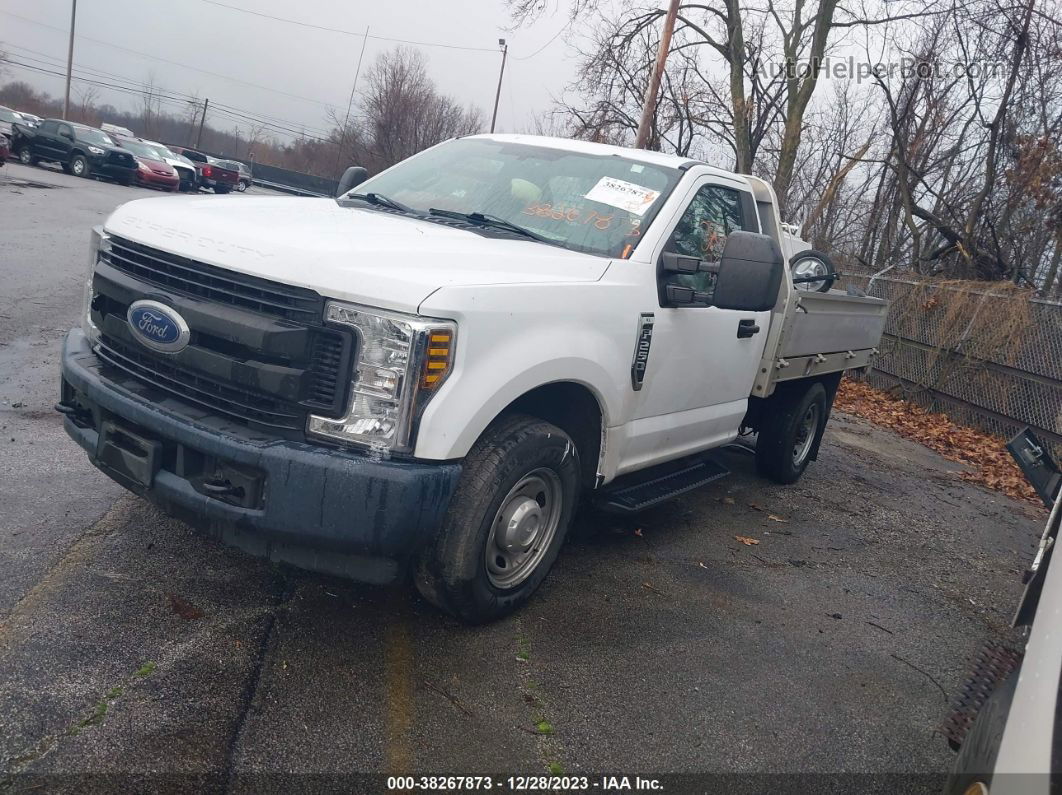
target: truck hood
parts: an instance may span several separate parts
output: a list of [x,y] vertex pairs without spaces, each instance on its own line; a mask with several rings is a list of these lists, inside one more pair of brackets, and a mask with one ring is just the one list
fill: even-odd
[[424,299],[440,287],[527,283],[595,281],[602,276],[611,260],[530,241],[489,238],[477,233],[370,209],[342,207],[331,199],[242,196],[156,198],[136,200],[119,207],[105,223],[106,231],[152,247],[239,272],[315,290],[323,296],[407,312],[415,312]]

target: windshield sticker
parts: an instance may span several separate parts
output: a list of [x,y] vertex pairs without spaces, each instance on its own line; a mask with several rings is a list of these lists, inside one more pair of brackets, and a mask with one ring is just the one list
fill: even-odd
[[641,216],[645,213],[661,192],[615,178],[606,176],[601,178],[595,186],[585,195],[586,199],[608,205]]

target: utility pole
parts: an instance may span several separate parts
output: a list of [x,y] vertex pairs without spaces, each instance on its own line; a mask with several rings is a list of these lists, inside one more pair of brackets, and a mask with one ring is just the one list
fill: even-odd
[[501,89],[507,55],[507,44],[505,38],[498,38],[499,45],[502,49],[502,56],[501,65],[494,106],[491,123],[490,132],[494,134],[495,128]]
[[76,14],[76,4],[77,0],[72,0],[70,31],[68,49],[68,54],[63,111],[63,119],[68,121],[69,115],[70,97],[72,73],[72,60],[73,56]]
[[655,112],[659,87],[665,68],[679,6],[679,0],[671,0],[666,15],[656,59],[644,100],[642,113],[637,132],[635,148],[645,148],[650,134],[653,116]]
[[196,149],[200,148],[202,134],[209,102],[209,98],[205,98],[201,118],[200,118],[198,131],[196,139]]

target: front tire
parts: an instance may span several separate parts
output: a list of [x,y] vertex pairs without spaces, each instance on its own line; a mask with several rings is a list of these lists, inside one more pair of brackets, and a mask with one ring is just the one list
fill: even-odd
[[70,173],[75,176],[87,178],[91,177],[90,167],[86,158],[82,155],[75,155],[70,162]]
[[35,165],[39,162],[37,158],[33,156],[29,147],[24,145],[18,149],[18,158],[21,164],[29,166],[30,165]]
[[829,403],[826,389],[821,383],[815,382],[804,391],[774,396],[778,403],[767,408],[759,430],[756,448],[756,465],[760,475],[781,484],[791,484],[799,479],[810,462],[828,418]]
[[524,415],[510,415],[495,422],[474,445],[465,461],[464,470],[439,533],[421,555],[415,577],[418,590],[431,603],[467,623],[480,623],[500,618],[516,610],[529,599],[550,570],[565,539],[578,502],[580,487],[579,455],[573,442],[565,432],[550,423]]
[[1016,669],[1000,684],[980,709],[972,727],[964,740],[944,789],[944,795],[965,795],[972,792],[990,792],[994,770],[1007,720],[1020,674]]

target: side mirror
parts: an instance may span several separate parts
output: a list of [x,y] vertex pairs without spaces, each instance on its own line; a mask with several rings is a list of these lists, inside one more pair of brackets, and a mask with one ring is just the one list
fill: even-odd
[[775,306],[784,274],[784,259],[778,243],[767,235],[743,231],[731,232],[728,237],[719,263],[711,304],[717,308],[744,311],[763,311],[771,309]]
[[341,196],[363,182],[368,178],[368,172],[366,168],[358,166],[351,166],[346,169],[338,184],[336,196]]

